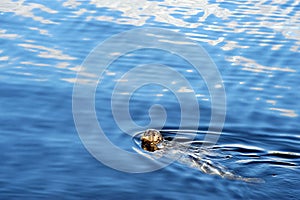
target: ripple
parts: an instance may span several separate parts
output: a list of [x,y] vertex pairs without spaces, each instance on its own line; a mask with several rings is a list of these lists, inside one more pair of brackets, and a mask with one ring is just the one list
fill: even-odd
[[240,163],[248,165],[251,164],[263,164],[274,165],[283,167],[290,166],[296,167],[296,166],[298,167],[299,165],[295,163],[289,162],[280,161],[268,160],[254,160],[249,159],[245,160],[240,160],[236,162],[239,163]]
[[[248,165],[252,165],[253,169],[258,168],[263,165],[280,167],[284,168],[288,167],[299,168],[300,164],[300,153],[271,150],[267,150],[261,147],[235,143],[229,144],[217,144],[209,148],[204,146],[205,141],[201,139],[206,132],[205,131],[191,130],[187,130],[183,131],[163,129],[161,132],[165,140],[178,143],[184,145],[190,145],[188,151],[183,151],[181,152],[187,155],[181,155],[184,157],[188,156],[192,158],[194,164],[190,163],[189,158],[180,159],[179,162],[183,164],[187,164],[193,168],[198,168],[206,173],[213,174],[213,171],[217,170],[219,175],[223,176],[226,172],[224,166],[220,166],[220,163],[228,162],[232,162],[240,165],[240,167]],[[133,138],[135,145],[134,149],[141,154],[152,159],[156,158],[145,152],[141,148],[140,138],[143,132],[142,131],[135,134]],[[218,169],[211,169],[209,166],[213,167],[215,164]],[[221,137],[225,137],[233,134],[227,133]],[[174,149],[173,152],[179,153],[180,149],[176,150]],[[203,168],[202,164],[209,168],[209,169]],[[189,141],[194,138],[197,138],[193,141]],[[202,163],[198,167],[198,162]],[[249,182],[253,182],[249,178]],[[168,152],[166,155],[170,156]],[[164,155],[160,154],[160,157]]]
[[52,58],[60,60],[75,60],[78,58],[73,57],[63,53],[62,52],[61,50],[51,48],[40,45],[33,44],[29,43],[21,43],[17,45],[20,46],[29,51],[34,52],[38,52],[38,57],[47,58]]
[[236,65],[244,67],[241,69],[243,70],[255,72],[261,72],[268,73],[269,71],[273,71],[290,72],[294,73],[297,71],[293,69],[288,67],[277,67],[265,66],[258,63],[255,60],[247,58],[240,56],[230,56],[232,57],[227,57],[227,60],[233,64]]
[[294,110],[292,110],[282,108],[278,108],[272,107],[268,109],[270,109],[271,110],[280,112],[280,115],[294,118],[299,116],[298,115]]

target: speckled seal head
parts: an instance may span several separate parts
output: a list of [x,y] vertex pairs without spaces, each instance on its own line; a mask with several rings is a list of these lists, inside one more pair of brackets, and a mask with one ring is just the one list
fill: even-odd
[[161,142],[163,141],[163,139],[162,134],[158,131],[154,129],[149,129],[145,131],[141,137],[141,145],[144,150],[151,151],[151,152],[155,151],[159,149],[157,145]]

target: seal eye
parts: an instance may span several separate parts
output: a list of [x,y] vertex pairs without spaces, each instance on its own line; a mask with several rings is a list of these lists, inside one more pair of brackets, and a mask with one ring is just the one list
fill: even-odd
[[145,131],[141,137],[142,144],[141,145],[144,150],[150,151],[152,152],[159,149],[156,145],[163,141],[163,138],[160,132],[154,129],[149,129]]

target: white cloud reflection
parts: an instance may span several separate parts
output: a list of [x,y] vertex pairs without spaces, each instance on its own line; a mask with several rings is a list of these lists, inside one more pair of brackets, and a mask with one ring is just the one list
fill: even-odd
[[58,24],[48,19],[46,19],[40,16],[35,15],[33,12],[34,9],[38,9],[44,12],[52,14],[56,14],[58,11],[52,9],[45,6],[41,4],[35,3],[28,3],[24,0],[15,1],[9,0],[1,0],[0,5],[0,12],[11,12],[19,16],[31,18],[36,21],[40,22],[44,24]]
[[293,110],[286,109],[282,108],[278,108],[273,107],[269,108],[270,110],[279,112],[281,116],[292,117],[298,117],[298,114]]
[[80,1],[74,0],[68,0],[64,2],[63,5],[63,6],[67,7],[76,8],[76,7],[81,5],[82,3]]
[[9,39],[15,39],[21,36],[17,35],[19,34],[15,34],[7,33],[7,30],[0,29],[0,38]]
[[46,58],[51,58],[59,60],[75,60],[78,58],[73,57],[63,53],[62,52],[61,50],[51,48],[39,45],[27,43],[22,43],[17,45],[20,46],[29,51],[33,52],[37,52],[39,57]]
[[[220,47],[220,51],[226,52],[228,62],[241,67],[241,70],[257,73],[266,73],[271,74],[275,71],[294,73],[297,71],[290,66],[266,66],[256,60],[234,54],[229,51],[237,50],[241,51],[250,49],[251,45],[255,45],[267,47],[271,51],[285,50],[295,52],[300,52],[300,12],[299,8],[300,0],[294,1],[288,5],[286,0],[281,1],[277,0],[268,1],[264,0],[260,1],[253,0],[243,1],[244,2],[219,0],[213,3],[207,0],[167,0],[159,1],[137,0],[117,0],[113,1],[103,0],[91,0],[86,2],[79,0],[67,0],[61,4],[70,10],[70,17],[79,19],[83,21],[102,21],[121,24],[127,24],[135,26],[166,26],[170,25],[174,26],[179,30],[186,30],[186,35],[197,41]],[[51,15],[60,14],[57,10],[38,3],[29,3],[24,0],[15,1],[13,0],[2,0],[0,3],[0,12],[6,12],[13,13],[18,16],[32,19],[43,24],[43,28],[34,25],[27,28],[33,32],[36,31],[41,35],[49,37],[56,33],[53,33],[46,28],[50,25],[56,26],[60,24],[46,15],[39,15],[37,11]],[[76,71],[78,70],[78,66],[71,68],[69,62],[77,59],[61,51],[59,44],[56,49],[34,44],[37,41],[26,41],[25,39],[18,45],[28,51],[36,53],[37,57],[48,59],[55,59],[60,61],[53,67],[60,68],[66,68]],[[23,38],[23,36],[4,29],[0,29],[0,38],[9,39]],[[38,66],[49,66],[49,64],[29,62],[25,61],[20,64]],[[180,44],[180,41],[172,41],[165,38],[159,38],[161,41]],[[115,76],[117,72],[111,71],[107,71],[106,76]],[[248,89],[259,91],[263,90],[263,87],[257,87],[255,86]],[[6,61],[10,59],[8,56],[4,55],[0,59],[2,61]],[[282,34],[283,40],[276,39],[278,34]],[[88,82],[88,77],[93,76],[88,74],[86,79],[81,82]],[[65,78],[66,81],[73,82],[72,78]],[[287,114],[286,112],[277,109],[276,111]],[[120,54],[117,50],[112,56]],[[181,92],[189,92],[182,88]],[[104,8],[104,12],[100,9],[96,8]],[[207,19],[213,16],[213,20]],[[119,79],[113,81],[125,81]],[[94,9],[87,9],[91,6]],[[87,35],[85,40],[89,40]],[[88,7],[83,4],[89,4]],[[240,84],[244,84],[243,80]]]
[[0,55],[0,61],[5,61],[9,60],[9,56],[3,56],[1,57]]
[[291,72],[293,73],[297,71],[293,69],[288,67],[281,67],[265,66],[256,62],[255,60],[251,59],[241,56],[230,56],[226,59],[234,65],[242,66],[243,67],[242,70],[250,71],[255,72],[263,72],[265,73],[273,71]]
[[[178,27],[182,27],[195,28],[202,24],[198,22],[204,22],[210,15],[214,15],[222,19],[227,19],[230,14],[229,10],[221,7],[217,4],[209,4],[207,0],[193,1],[195,0],[172,0],[160,1],[134,0],[117,0],[112,2],[105,0],[91,0],[90,3],[95,5],[96,7],[107,8],[111,10],[119,11],[122,13],[120,19],[119,17],[114,19],[113,18],[114,22],[125,24],[129,24],[137,26],[141,26],[146,24],[149,19],[152,18],[157,22],[172,24]],[[188,19],[193,16],[197,15],[202,12],[202,14],[195,23],[191,23]],[[107,20],[108,19],[102,16],[99,18],[94,18],[99,20],[103,19]],[[180,15],[180,17],[176,17],[176,15]]]
[[[212,3],[206,0],[195,1],[191,0],[172,0],[158,1],[136,0],[117,0],[112,2],[105,0],[92,0],[89,2],[99,8],[104,8],[110,11],[115,11],[120,12],[120,16],[112,16],[108,13],[99,14],[85,9],[79,9],[76,13],[79,15],[85,13],[89,14],[86,18],[87,21],[93,20],[106,21],[122,24],[128,24],[136,26],[150,25],[152,20],[156,23],[164,23],[184,28],[195,29],[202,28],[205,30],[219,33],[223,33],[224,37],[220,37],[216,39],[201,37],[199,31],[196,32],[190,31],[190,36],[194,35],[193,39],[209,43],[215,45],[224,41],[225,43],[222,48],[225,51],[236,49],[250,48],[248,45],[244,45],[242,41],[231,40],[226,37],[229,33],[233,34],[244,33],[260,38],[254,42],[261,46],[270,46],[271,50],[278,50],[286,44],[275,44],[273,38],[276,33],[281,33],[287,39],[295,40],[295,44],[289,50],[300,53],[299,47],[300,43],[300,11],[293,9],[299,6],[299,1],[295,1],[291,6],[281,6],[283,1],[273,0],[270,4],[266,1],[251,1],[243,2],[218,0],[217,3]],[[63,5],[74,7],[80,6],[79,1],[69,0]],[[212,23],[204,23],[210,15],[220,19]],[[235,9],[231,10],[225,8],[226,5],[232,4]],[[271,38],[271,40],[263,41],[264,39]]]
[[38,31],[39,33],[39,34],[47,36],[53,36],[50,34],[49,33],[47,30],[35,27],[29,27],[30,30]]

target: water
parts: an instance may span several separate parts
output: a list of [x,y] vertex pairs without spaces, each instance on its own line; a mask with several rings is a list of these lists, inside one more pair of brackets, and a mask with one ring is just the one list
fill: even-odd
[[[0,2],[0,65],[1,69],[0,80],[1,165],[0,170],[0,199],[29,198],[73,198],[120,199],[137,198],[152,199],[156,198],[169,199],[299,199],[300,169],[299,97],[300,19],[300,1],[294,1],[170,1],[75,1],[15,1],[5,0]],[[227,168],[243,176],[262,178],[265,183],[253,184],[224,179],[220,177],[206,174],[182,164],[176,162],[158,171],[137,174],[125,173],[109,168],[98,161],[86,150],[77,133],[72,114],[72,90],[80,65],[92,49],[112,35],[136,28],[144,27],[167,28],[184,34],[204,48],[214,61],[220,72],[226,92],[226,119],[222,133],[215,148],[221,147],[222,153],[232,155],[231,159],[221,161]],[[153,50],[142,50],[122,57],[111,65],[97,89],[95,99],[98,119],[108,138],[121,148],[131,152],[134,145],[130,136],[122,132],[112,117],[110,106],[110,96],[116,82],[131,68],[143,64],[155,62],[170,66],[183,74],[194,88],[200,108],[200,121],[199,130],[207,130],[211,113],[211,98],[203,80],[193,69],[189,63],[176,56]],[[144,126],[150,122],[148,111],[152,104],[162,104],[168,113],[165,128],[174,129],[178,128],[180,123],[180,108],[176,97],[169,91],[158,85],[148,85],[137,90],[132,97],[130,107],[131,116],[137,125]],[[152,77],[148,74],[140,74],[141,77]]]

